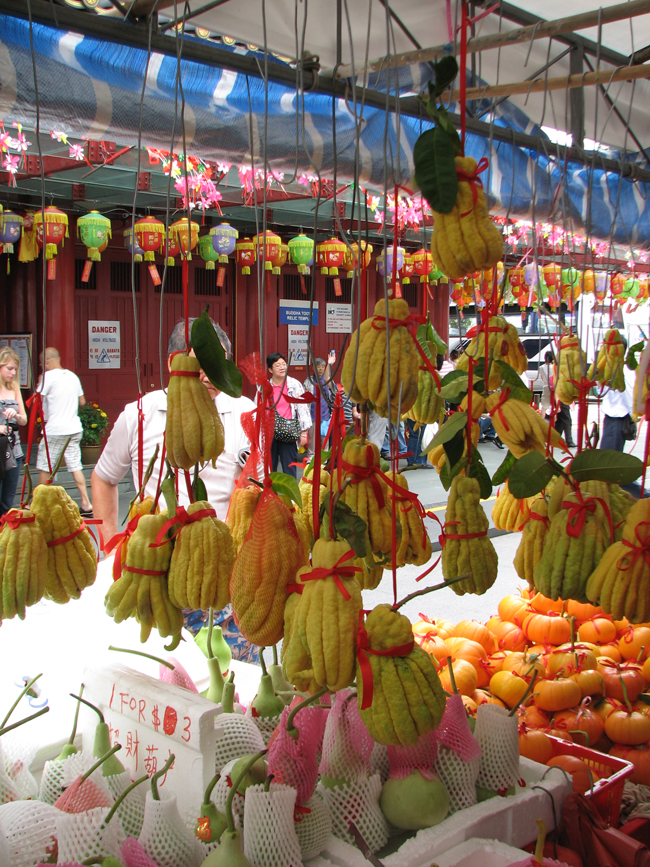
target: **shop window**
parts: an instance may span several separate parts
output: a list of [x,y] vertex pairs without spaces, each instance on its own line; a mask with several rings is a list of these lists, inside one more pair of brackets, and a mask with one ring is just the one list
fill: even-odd
[[283,274],[282,293],[283,299],[294,300],[309,300],[310,284],[311,277],[305,277],[305,284],[306,294],[302,289],[300,275],[292,274]]
[[351,303],[352,287],[353,280],[349,279],[343,279],[339,278],[341,294],[337,296],[335,289],[335,279],[327,277],[326,280],[326,302],[331,303]]
[[[418,284],[412,282],[408,284],[402,284],[401,288],[403,297],[407,302],[409,307],[414,308],[418,308]],[[427,290],[423,287],[425,292]]]
[[[164,293],[182,295],[183,290],[182,285],[182,266],[172,266],[167,268],[167,272],[165,280]],[[162,264],[158,269],[162,281],[163,276],[164,266]],[[160,293],[162,288],[162,284],[155,287],[155,292]]]
[[[204,268],[196,268],[194,272],[194,291],[196,296],[221,296],[221,287],[217,286],[218,265],[216,270],[208,270]],[[226,273],[224,284],[224,288],[228,278]]]
[[81,290],[96,291],[97,287],[97,266],[93,265],[90,272],[89,278],[87,282],[82,282],[82,277],[84,269],[88,260],[86,259],[75,259],[75,290]]
[[[132,292],[132,263],[128,261],[112,261],[110,264],[110,290],[113,292]],[[134,286],[135,292],[140,292],[140,267],[136,263],[134,278]],[[96,266],[93,266],[94,271]]]

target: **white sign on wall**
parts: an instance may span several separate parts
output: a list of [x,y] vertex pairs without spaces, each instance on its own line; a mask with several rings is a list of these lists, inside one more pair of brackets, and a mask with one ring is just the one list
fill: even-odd
[[307,364],[308,354],[308,339],[309,329],[308,325],[288,325],[288,349],[290,361],[290,365],[303,366]]
[[88,320],[89,369],[100,369],[113,370],[121,368],[120,350],[121,346],[120,339],[120,321],[98,320]]
[[352,333],[352,308],[350,304],[326,303],[326,332],[331,333]]

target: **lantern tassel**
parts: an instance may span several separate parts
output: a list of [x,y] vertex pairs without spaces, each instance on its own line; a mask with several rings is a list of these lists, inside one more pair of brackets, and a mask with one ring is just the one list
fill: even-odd
[[137,262],[141,262],[143,261],[143,257],[142,254],[136,253],[134,256],[134,261]]
[[338,276],[338,268],[336,267],[332,267],[334,268],[329,268],[329,276],[336,277]]
[[154,262],[155,260],[155,256],[153,251],[147,251],[144,253],[144,257],[145,261],[149,261]]
[[242,268],[242,275],[250,275],[250,267],[246,266]]
[[88,257],[91,261],[96,262],[101,261],[101,255],[97,247],[90,247],[88,250]]
[[218,261],[221,264],[227,264],[228,260],[228,256],[223,254],[219,256]]
[[51,260],[56,256],[57,248],[57,244],[47,243],[46,248],[45,254],[46,260]]
[[5,243],[3,246],[3,253],[5,253],[10,254],[14,252],[14,245],[11,243]]
[[168,267],[175,267],[175,261],[173,257],[169,256],[168,258],[167,256],[167,263]]
[[214,261],[207,261],[206,264],[206,270],[215,270],[215,265]]

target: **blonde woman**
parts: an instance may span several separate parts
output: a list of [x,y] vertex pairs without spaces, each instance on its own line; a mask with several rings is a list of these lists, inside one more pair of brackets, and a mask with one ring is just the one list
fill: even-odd
[[1,347],[0,352],[0,433],[9,437],[8,461],[15,466],[5,468],[4,477],[0,483],[0,517],[6,513],[13,505],[14,498],[23,463],[23,453],[17,431],[17,425],[27,425],[27,417],[19,387],[19,371],[20,359],[16,352],[8,347]]

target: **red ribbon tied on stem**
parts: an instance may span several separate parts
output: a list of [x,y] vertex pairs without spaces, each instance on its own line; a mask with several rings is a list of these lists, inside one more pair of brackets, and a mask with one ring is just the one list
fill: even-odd
[[578,538],[582,532],[588,512],[593,514],[596,510],[596,506],[598,503],[602,506],[608,521],[611,541],[613,544],[614,538],[614,529],[610,510],[606,503],[602,498],[596,497],[590,497],[583,499],[581,494],[578,494],[580,502],[562,501],[562,508],[570,510],[567,520],[567,534],[574,538]]
[[374,456],[371,445],[367,445],[366,456],[369,466],[361,466],[350,464],[341,457],[340,464],[341,468],[349,475],[351,484],[357,484],[364,480],[369,480],[378,505],[378,509],[383,509],[386,504],[383,491],[376,475],[382,475],[380,468],[374,465]]
[[457,177],[459,182],[468,182],[472,191],[473,203],[472,210],[460,214],[461,218],[469,215],[477,203],[478,197],[478,187],[483,188],[482,182],[478,175],[488,168],[489,162],[486,157],[482,157],[473,172],[469,173],[457,166],[456,171]]
[[355,557],[355,552],[351,549],[344,554],[332,567],[318,567],[300,576],[302,582],[327,578],[332,577],[337,587],[346,601],[350,600],[351,596],[343,584],[341,578],[349,579],[355,577],[355,573],[362,571],[360,566],[343,566],[342,564]]
[[136,528],[142,515],[138,514],[129,521],[124,530],[112,537],[105,545],[104,550],[106,554],[116,548],[113,566],[113,581],[117,581],[121,573],[121,554],[122,548],[127,539],[132,535]]
[[617,564],[618,568],[623,571],[633,567],[636,562],[640,557],[644,558],[646,564],[650,569],[650,532],[646,531],[646,535],[644,539],[640,534],[640,527],[650,527],[650,521],[645,521],[635,525],[634,532],[639,545],[637,545],[625,539],[621,540],[623,544],[634,552],[631,562],[624,566],[620,564],[624,557],[620,558]]
[[369,647],[369,639],[363,623],[363,609],[359,616],[359,627],[357,635],[357,660],[362,674],[363,696],[361,710],[366,710],[371,706],[373,698],[373,676],[371,664],[367,654],[385,657],[399,657],[408,656],[413,650],[415,643],[415,638],[403,645],[381,650],[375,650]]
[[[183,527],[200,520],[204,518],[216,518],[216,513],[214,509],[202,509],[189,514],[183,506],[177,506],[175,515],[169,518],[162,526],[158,532],[154,541],[148,547],[159,547],[169,542],[176,537]],[[163,538],[175,524],[181,524],[168,539]]]
[[21,524],[32,523],[36,520],[35,515],[27,516],[22,515],[20,511],[16,510],[12,510],[1,517],[0,522],[0,531],[5,525],[8,526],[13,530],[18,529]]

